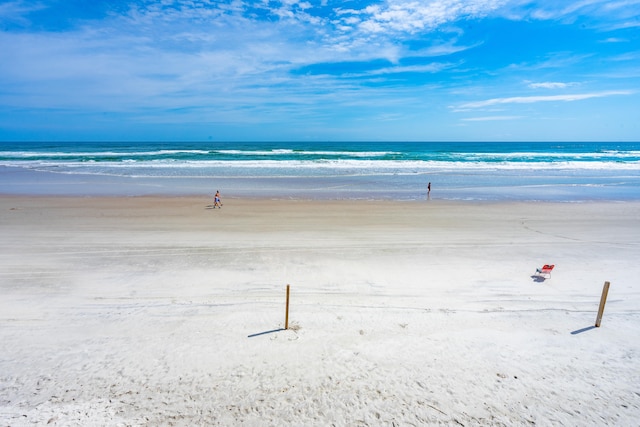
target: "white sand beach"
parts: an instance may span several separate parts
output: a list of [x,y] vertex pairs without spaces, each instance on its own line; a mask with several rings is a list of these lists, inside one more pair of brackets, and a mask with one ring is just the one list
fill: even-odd
[[[548,203],[313,201],[223,199],[223,209],[211,209],[212,200],[194,197],[38,197],[0,196],[0,343],[0,426],[84,426],[247,425],[251,426],[564,425],[637,425],[640,413],[640,203]],[[604,281],[611,283],[601,328],[593,328]],[[540,281],[531,276],[544,264],[556,264],[550,279]],[[286,284],[291,284],[290,329],[284,330]]]

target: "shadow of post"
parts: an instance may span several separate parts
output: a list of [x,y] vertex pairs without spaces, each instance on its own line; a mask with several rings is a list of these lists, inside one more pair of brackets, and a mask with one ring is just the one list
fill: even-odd
[[596,328],[595,326],[591,326],[587,327],[577,330],[571,332],[572,335],[576,335]]
[[248,334],[248,338],[256,337],[259,336],[273,333],[286,330],[284,328],[280,328],[278,329],[277,329],[261,332],[249,335]]

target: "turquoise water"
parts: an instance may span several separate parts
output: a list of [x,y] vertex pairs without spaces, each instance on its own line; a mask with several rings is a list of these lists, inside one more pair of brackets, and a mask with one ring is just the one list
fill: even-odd
[[565,201],[614,200],[640,200],[640,143],[550,143],[494,142],[490,143],[448,142],[313,142],[223,143],[219,142],[131,143],[88,142],[82,143],[2,143],[0,147],[0,192],[7,194],[137,195],[155,194],[178,195],[208,195],[218,189],[229,197],[256,197],[331,199],[420,200],[425,199],[427,183],[432,182],[431,198],[454,200],[542,200]]

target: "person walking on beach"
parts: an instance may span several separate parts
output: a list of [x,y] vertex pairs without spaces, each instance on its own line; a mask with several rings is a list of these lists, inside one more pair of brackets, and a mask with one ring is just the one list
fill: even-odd
[[431,184],[431,182],[429,182],[428,185],[428,195],[427,193],[428,198],[430,198]]
[[221,203],[219,190],[217,190],[215,195],[214,198],[214,204],[213,208],[215,209],[216,207],[220,208],[222,207],[222,203]]

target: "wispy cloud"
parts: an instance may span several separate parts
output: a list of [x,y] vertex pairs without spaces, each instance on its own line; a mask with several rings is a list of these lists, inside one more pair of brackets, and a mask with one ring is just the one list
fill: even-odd
[[482,101],[479,101],[464,103],[458,106],[458,109],[472,109],[483,108],[497,105],[512,104],[529,104],[543,102],[567,102],[578,101],[587,99],[623,95],[629,95],[633,93],[632,91],[606,91],[601,92],[578,94],[552,95],[546,96],[529,96],[517,97],[495,98]]
[[486,116],[484,117],[480,117],[464,118],[460,120],[465,121],[474,122],[493,121],[504,121],[521,119],[523,117],[521,116]]
[[605,30],[636,27],[640,24],[637,19],[640,5],[640,0],[580,0],[568,1],[546,0],[538,0],[534,2],[528,1],[513,1],[500,11],[510,19],[520,19],[525,20],[530,19],[561,22],[565,24],[572,24],[579,20],[585,25],[594,28]]
[[348,77],[363,76],[371,76],[388,75],[406,73],[436,73],[449,68],[455,67],[458,64],[452,63],[441,63],[435,62],[430,64],[409,66],[397,66],[380,68],[356,74],[344,74]]
[[528,59],[524,62],[511,64],[508,68],[512,70],[523,71],[533,71],[553,69],[568,69],[571,67],[578,66],[593,57],[593,53],[579,53],[566,51],[562,52],[553,51],[544,57]]
[[26,17],[29,13],[41,10],[46,9],[46,6],[38,2],[26,2],[22,0],[15,1],[10,1],[0,4],[0,23],[4,22],[7,23],[19,23],[27,26],[29,22]]
[[435,44],[426,48],[404,52],[408,55],[418,57],[429,57],[446,56],[462,52],[479,47],[484,43],[482,41],[478,41],[472,44],[466,45],[458,44],[458,40],[452,39],[445,43]]
[[600,43],[625,43],[629,42],[629,39],[617,37],[610,37],[600,41],[602,42]]
[[540,82],[538,83],[529,83],[528,86],[529,87],[533,89],[563,89],[571,86],[575,86],[577,84],[575,83],[553,82]]

